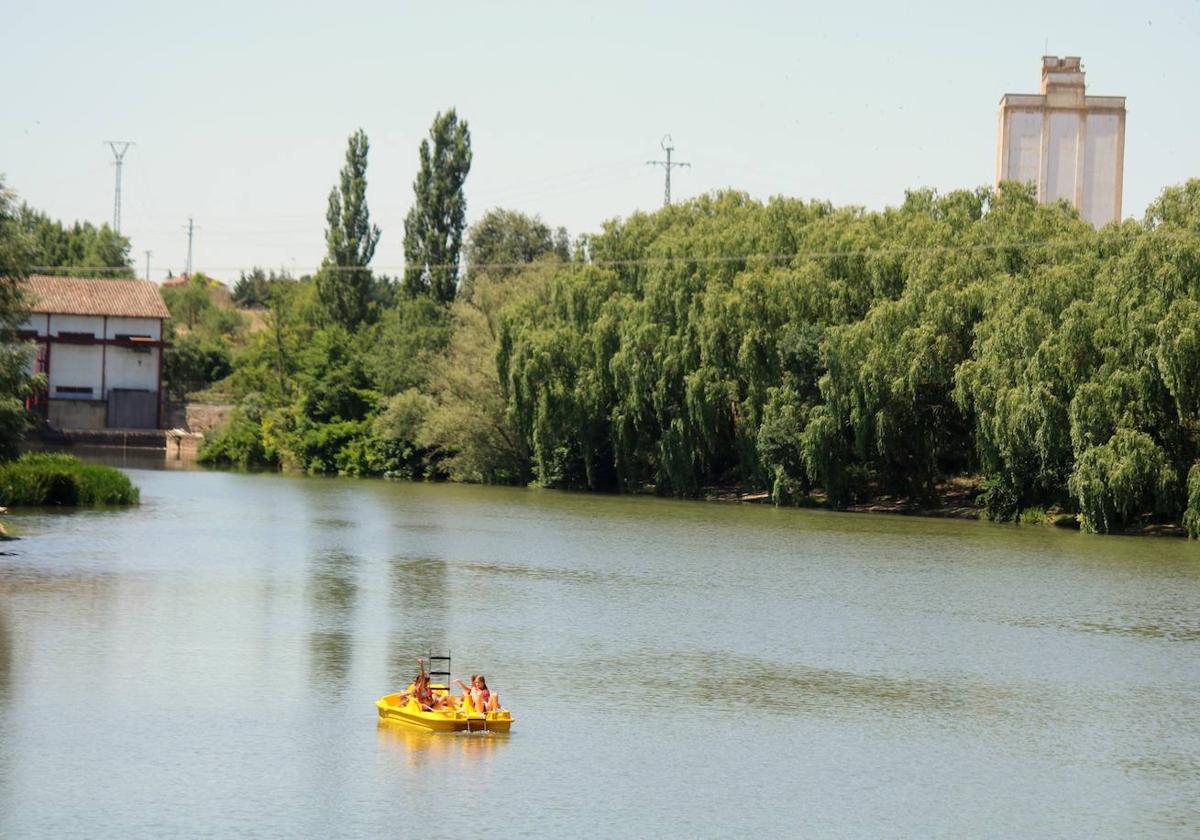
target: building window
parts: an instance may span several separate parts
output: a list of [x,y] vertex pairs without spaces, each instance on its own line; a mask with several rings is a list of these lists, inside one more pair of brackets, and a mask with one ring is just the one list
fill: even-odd
[[55,392],[58,394],[85,395],[93,395],[93,387],[75,386],[55,386]]
[[93,332],[71,331],[60,331],[56,337],[67,341],[76,340],[94,340],[96,336]]

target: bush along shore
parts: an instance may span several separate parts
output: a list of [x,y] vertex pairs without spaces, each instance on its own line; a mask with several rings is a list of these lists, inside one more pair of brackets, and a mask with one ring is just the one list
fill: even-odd
[[83,463],[77,458],[67,454],[28,453],[13,461],[0,464],[0,506],[66,506],[135,505],[139,503],[139,492],[126,475],[113,467]]

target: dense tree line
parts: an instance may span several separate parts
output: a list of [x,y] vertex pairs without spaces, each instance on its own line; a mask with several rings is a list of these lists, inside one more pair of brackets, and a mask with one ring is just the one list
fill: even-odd
[[884,493],[926,499],[947,476],[976,473],[983,477],[982,502],[991,515],[1004,519],[1047,505],[1078,511],[1087,529],[1110,532],[1149,520],[1196,522],[1200,506],[1200,249],[1200,181],[1165,191],[1141,224],[1130,221],[1095,232],[1065,206],[1040,206],[1030,191],[1011,184],[996,192],[910,193],[902,207],[876,214],[778,198],[763,205],[737,193],[720,194],[609,225],[589,242],[595,264],[568,266],[502,315],[497,363],[509,420],[529,453],[532,478],[544,485],[598,489],[653,488],[672,495],[694,495],[710,484],[738,484],[767,489],[780,503],[818,494],[835,507]]
[[[452,111],[438,116],[420,150],[413,209],[405,223],[405,276],[389,279],[369,267],[380,233],[366,207],[368,138],[356,131],[327,207],[327,258],[314,278],[251,271],[234,288],[239,303],[256,309],[261,329],[214,300],[220,290],[203,275],[165,293],[173,318],[167,373],[176,395],[216,384],[238,402],[230,422],[203,447],[206,461],[355,474],[378,474],[685,496],[729,486],[766,491],[777,502],[845,506],[885,495],[925,503],[951,477],[976,476],[980,506],[995,519],[1022,518],[1051,508],[1078,515],[1085,529],[1111,533],[1154,523],[1178,523],[1200,537],[1200,180],[1164,190],[1143,216],[1095,231],[1065,204],[1039,205],[1029,189],[1016,185],[950,193],[910,192],[900,206],[879,212],[783,198],[760,202],[732,190],[610,223],[572,248],[565,231],[515,211],[494,208],[466,232],[463,187],[472,162],[468,126]],[[21,205],[0,185],[0,330],[11,332],[23,314],[17,280],[36,265],[129,269],[128,241],[102,226],[65,226]],[[0,455],[12,455],[25,422],[21,400],[30,388],[18,342],[0,362]]]
[[[1127,221],[1096,232],[1064,204],[1040,206],[1029,189],[1015,185],[946,194],[911,191],[901,206],[880,212],[781,198],[762,203],[732,190],[609,223],[573,250],[563,232],[515,211],[493,209],[466,235],[464,276],[458,276],[465,204],[460,193],[470,164],[469,134],[453,112],[438,117],[422,150],[405,243],[410,266],[400,283],[369,274],[370,253],[380,234],[366,215],[366,137],[352,137],[340,188],[330,197],[328,264],[345,267],[326,279],[266,283],[267,328],[252,336],[227,382],[241,401],[231,425],[204,448],[209,461],[290,466],[311,471],[396,475],[695,496],[716,485],[764,490],[778,503],[824,503],[837,508],[886,494],[924,503],[948,477],[979,476],[979,502],[991,517],[1012,519],[1051,508],[1078,514],[1086,529],[1109,532],[1154,522],[1179,522],[1200,534],[1200,228],[1200,181],[1164,191],[1141,222]],[[358,274],[352,318],[330,289]]]
[[68,226],[22,203],[15,215],[16,228],[25,238],[31,248],[28,265],[30,269],[52,269],[66,266],[74,276],[121,277],[134,277],[129,257],[130,243],[128,238],[116,232],[105,223],[98,227],[89,222],[76,222]]

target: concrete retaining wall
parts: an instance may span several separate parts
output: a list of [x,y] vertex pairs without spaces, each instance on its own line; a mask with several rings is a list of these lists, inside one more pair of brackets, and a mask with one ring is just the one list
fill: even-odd
[[99,400],[86,400],[72,399],[66,400],[48,399],[48,423],[53,427],[59,429],[76,429],[87,430],[102,429],[106,426],[107,410],[107,402]]
[[166,403],[163,424],[166,429],[180,429],[192,433],[205,434],[223,423],[233,409],[233,405],[209,404],[170,401]]

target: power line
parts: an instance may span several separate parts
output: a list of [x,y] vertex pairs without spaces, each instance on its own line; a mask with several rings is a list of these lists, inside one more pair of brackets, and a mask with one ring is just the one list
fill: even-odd
[[671,202],[671,172],[672,168],[686,167],[690,168],[691,164],[687,162],[672,162],[673,142],[670,134],[666,134],[660,144],[666,155],[666,161],[647,161],[646,165],[662,166],[665,171],[665,183],[664,206],[669,206]]
[[105,141],[114,155],[115,179],[113,225],[114,232],[120,234],[121,206],[121,189],[123,160],[127,150],[135,143],[131,141]]
[[[680,263],[705,264],[725,264],[741,262],[778,262],[808,259],[826,259],[859,257],[908,256],[906,255],[1037,249],[1064,250],[1095,247],[1099,241],[1089,238],[1076,240],[1032,241],[951,245],[891,247],[851,250],[801,251],[786,253],[757,253],[722,255],[675,254],[670,256],[621,259],[596,259],[583,263],[563,263],[564,267],[588,266],[599,267],[659,266]],[[128,267],[114,267],[64,266],[52,267],[38,266],[29,270],[40,273],[61,273],[76,271],[117,273],[130,271]],[[311,274],[317,271],[361,271],[363,267],[327,265],[301,269],[293,267],[292,271],[301,274]],[[474,267],[479,270],[527,268],[537,264],[528,262],[482,263]],[[1200,243],[1200,234],[1184,230],[1154,234],[1158,237]],[[404,272],[408,264],[367,266],[370,270],[381,272]],[[226,273],[249,271],[258,266],[209,267],[208,271]],[[422,265],[429,269],[461,267],[456,264]]]

